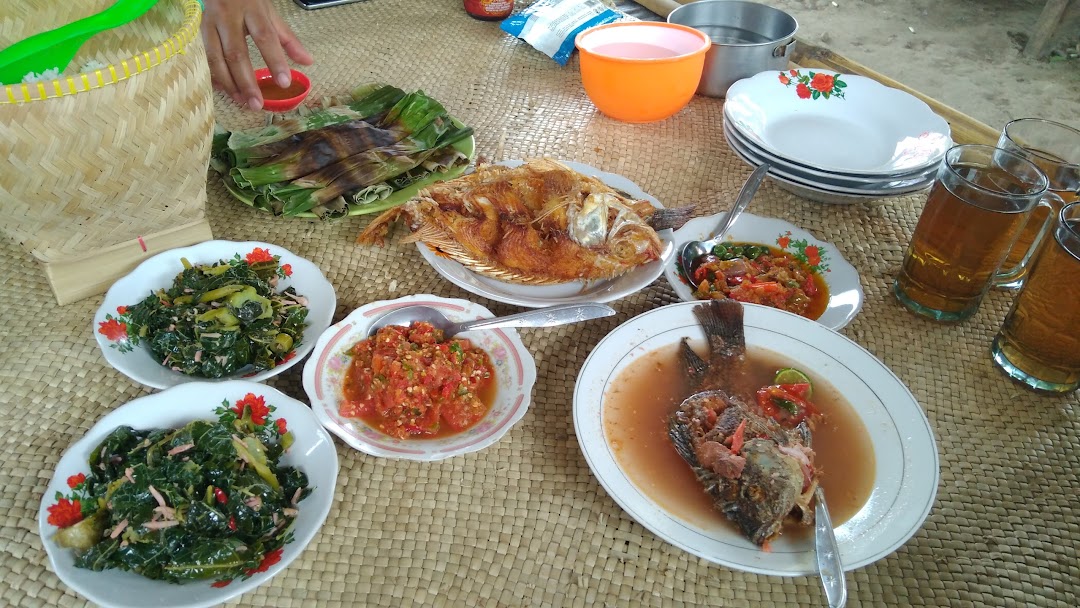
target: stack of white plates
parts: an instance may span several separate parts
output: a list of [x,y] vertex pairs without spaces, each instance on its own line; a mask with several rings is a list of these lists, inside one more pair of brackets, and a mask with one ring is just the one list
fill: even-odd
[[823,202],[842,203],[908,194],[932,185],[938,166],[952,142],[948,123],[918,98],[865,77],[804,69],[780,72],[772,70],[735,82],[728,90],[724,106],[724,135],[732,151],[750,165],[771,164],[768,175],[784,188],[806,198]]

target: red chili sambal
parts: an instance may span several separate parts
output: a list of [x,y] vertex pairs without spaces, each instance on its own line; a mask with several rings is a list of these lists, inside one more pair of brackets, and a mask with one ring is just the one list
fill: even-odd
[[339,410],[342,416],[361,419],[390,436],[398,438],[443,436],[463,431],[476,423],[489,411],[494,391],[494,371],[487,353],[466,339],[444,340],[443,332],[424,322],[415,322],[410,327],[390,326],[380,329],[375,336],[360,341],[351,348],[352,359],[344,381],[344,401]]

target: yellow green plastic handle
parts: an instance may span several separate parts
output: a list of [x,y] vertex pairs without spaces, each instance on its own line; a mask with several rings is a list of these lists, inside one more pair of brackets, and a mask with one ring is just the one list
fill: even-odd
[[123,25],[145,14],[159,0],[118,0],[113,5],[101,12],[55,29],[40,33],[18,42],[0,51],[0,84],[17,84],[30,73],[38,75],[50,69],[56,69],[62,72],[66,69],[82,45],[91,37],[102,31]]

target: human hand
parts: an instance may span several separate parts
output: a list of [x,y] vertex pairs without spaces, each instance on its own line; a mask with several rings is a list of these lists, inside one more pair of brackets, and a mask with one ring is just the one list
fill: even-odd
[[214,87],[224,92],[240,105],[246,104],[252,109],[258,110],[262,107],[263,99],[255,78],[247,43],[247,36],[251,36],[279,86],[288,87],[291,81],[290,70],[287,57],[302,65],[311,65],[313,58],[276,11],[269,0],[205,0],[205,8],[201,28]]

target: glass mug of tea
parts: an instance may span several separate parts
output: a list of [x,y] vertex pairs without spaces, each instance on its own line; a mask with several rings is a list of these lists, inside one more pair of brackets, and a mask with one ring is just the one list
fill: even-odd
[[[1080,200],[1080,131],[1064,124],[1037,118],[1023,118],[1011,121],[1004,126],[996,147],[1021,155],[1035,164],[1048,176],[1050,190],[1059,196],[1063,205]],[[1040,207],[1034,210],[1013,246],[1002,267],[995,278],[995,286],[1010,289],[1018,288],[1023,282],[1030,264],[1031,245],[1039,231],[1045,224],[1046,219],[1060,211],[1060,205],[1051,211]],[[1058,201],[1051,200],[1051,205],[1057,205]]]
[[1080,202],[1074,202],[1061,209],[1054,225],[1035,256],[1030,271],[991,347],[992,358],[1008,375],[1034,389],[1057,393],[1070,392],[1080,387]]
[[1035,164],[1019,155],[990,146],[969,144],[955,146],[947,151],[908,246],[899,274],[894,283],[894,292],[900,302],[917,314],[941,321],[961,321],[974,314],[990,286],[995,275],[1034,208],[1052,205],[1045,199],[1058,197],[1048,191],[1048,178]]

